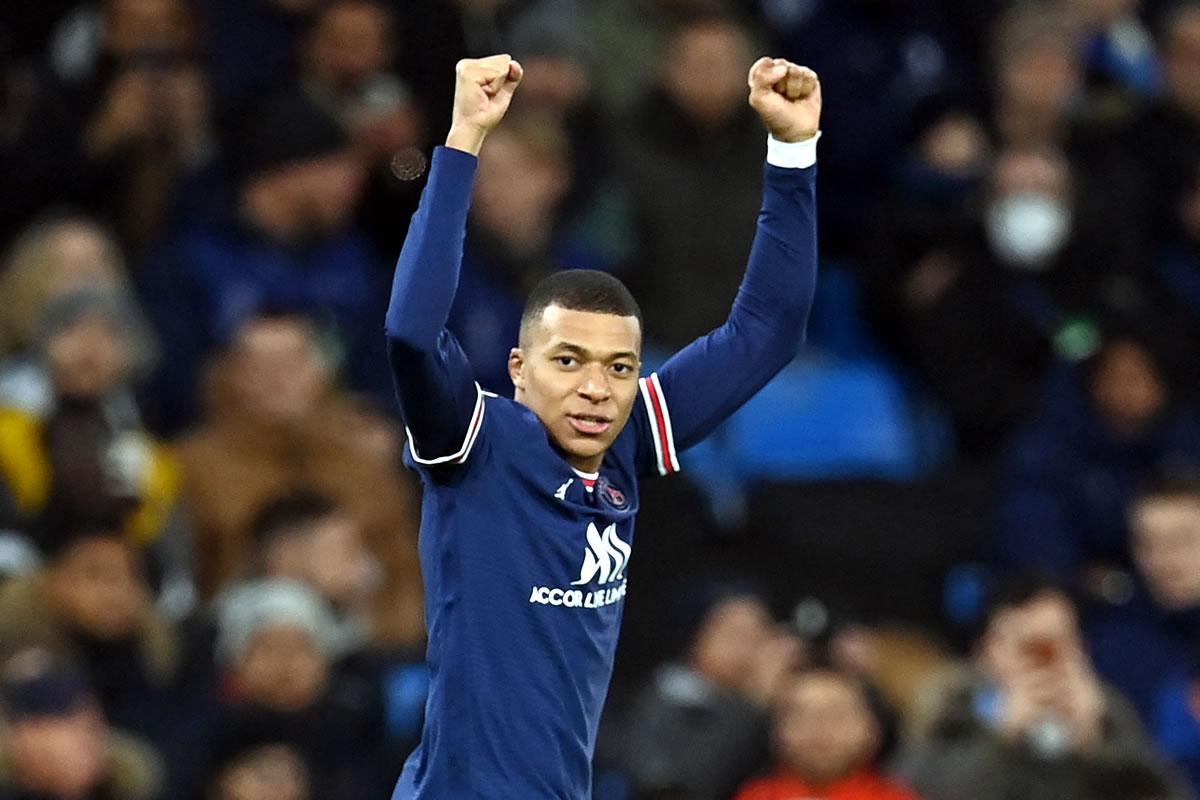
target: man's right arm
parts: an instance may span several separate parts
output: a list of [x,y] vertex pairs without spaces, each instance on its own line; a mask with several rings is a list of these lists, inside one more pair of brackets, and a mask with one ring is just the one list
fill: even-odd
[[427,186],[411,223],[396,269],[386,321],[389,357],[401,411],[408,432],[411,455],[419,463],[427,465],[463,463],[481,426],[484,407],[482,391],[474,380],[467,356],[446,326],[457,288],[467,217],[479,153],[486,135],[504,116],[523,75],[520,65],[505,54],[477,60],[463,60],[457,66],[453,123],[445,147],[436,149]]
[[477,161],[475,155],[442,146],[434,152],[429,180],[413,218],[396,269],[386,321],[389,357],[402,417],[408,432],[413,457],[421,463],[444,459],[452,463],[465,457],[475,416],[482,413],[482,396],[473,378],[467,357],[446,325],[457,287],[467,218]]

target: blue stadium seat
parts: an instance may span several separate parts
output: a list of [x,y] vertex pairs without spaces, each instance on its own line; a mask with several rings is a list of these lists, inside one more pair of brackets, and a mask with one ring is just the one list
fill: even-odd
[[900,378],[881,362],[812,358],[795,361],[729,421],[723,434],[723,449],[737,473],[748,479],[824,479],[846,477],[905,480],[917,477],[924,468],[919,434],[913,423],[909,399]]

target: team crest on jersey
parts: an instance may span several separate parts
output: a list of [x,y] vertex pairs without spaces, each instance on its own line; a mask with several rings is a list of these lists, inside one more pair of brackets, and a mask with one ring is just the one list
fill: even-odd
[[628,497],[621,490],[609,483],[607,479],[602,476],[598,480],[596,489],[599,493],[601,499],[616,510],[621,511],[627,509],[629,505]]

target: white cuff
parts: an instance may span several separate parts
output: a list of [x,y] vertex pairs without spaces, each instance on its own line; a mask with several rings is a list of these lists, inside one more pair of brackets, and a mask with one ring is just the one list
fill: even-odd
[[774,166],[784,168],[807,168],[813,166],[817,160],[817,143],[822,134],[819,130],[816,135],[808,139],[798,142],[783,142],[768,134],[767,149],[767,162]]

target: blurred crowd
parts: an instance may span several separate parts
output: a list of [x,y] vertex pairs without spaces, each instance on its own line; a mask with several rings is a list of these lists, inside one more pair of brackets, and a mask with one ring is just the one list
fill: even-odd
[[551,270],[585,267],[619,274],[643,304],[648,364],[724,321],[754,235],[766,134],[745,101],[745,71],[759,53],[785,56],[819,71],[825,99],[820,165],[822,275],[806,353],[708,443],[682,456],[687,483],[647,489],[617,675],[596,753],[596,800],[1012,800],[1185,800],[1200,789],[1200,2],[1177,0],[8,0],[0,21],[0,800],[352,800],[385,797],[420,734],[427,684],[417,543],[420,487],[405,469],[381,330],[390,276],[433,149],[446,135],[457,59],[509,51],[527,71],[512,113],[482,151],[458,295],[450,322],[487,389],[509,394],[505,363],[528,288]]

